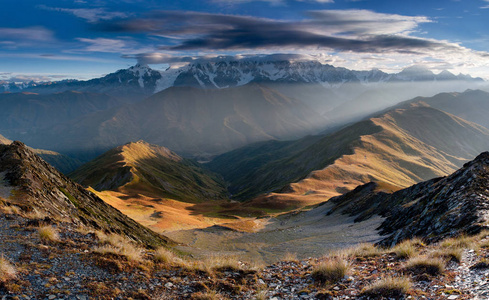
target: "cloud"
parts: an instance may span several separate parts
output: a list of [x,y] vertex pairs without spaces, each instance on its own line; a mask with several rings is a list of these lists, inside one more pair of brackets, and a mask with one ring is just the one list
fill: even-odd
[[118,18],[127,18],[129,15],[123,12],[109,12],[104,9],[106,8],[77,8],[73,9],[67,8],[51,7],[44,5],[39,5],[38,8],[45,10],[54,11],[72,14],[79,18],[84,19],[91,23],[94,23],[105,20],[110,20]]
[[10,40],[13,41],[21,40],[22,41],[28,41],[39,42],[50,41],[54,40],[54,36],[53,32],[43,27],[37,26],[36,27],[14,28],[10,28],[0,27],[0,39],[3,42]]
[[[77,38],[77,40],[84,43],[90,44],[80,51],[93,52],[120,53],[130,53],[134,51],[140,52],[144,50],[137,46],[139,45],[137,43],[127,40],[117,39],[97,38],[93,39],[85,38]],[[137,48],[137,50],[133,49]]]
[[453,48],[453,46],[442,42],[408,36],[422,23],[432,22],[428,18],[376,13],[368,10],[323,10],[309,12],[306,19],[301,21],[286,21],[254,17],[194,12],[170,11],[155,11],[143,18],[106,23],[97,28],[107,31],[134,33],[145,33],[151,35],[163,37],[171,40],[173,44],[161,45],[160,50],[169,51],[232,51],[266,49],[283,49],[294,50],[301,49],[339,51],[368,52],[376,53],[386,51],[396,51],[404,53],[417,53],[423,49],[444,48]]

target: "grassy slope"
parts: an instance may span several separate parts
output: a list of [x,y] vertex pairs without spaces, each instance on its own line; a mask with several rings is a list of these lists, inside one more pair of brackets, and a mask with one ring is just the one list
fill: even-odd
[[225,187],[218,176],[204,169],[194,162],[180,157],[166,148],[141,142],[131,143],[115,148],[83,166],[71,174],[72,178],[86,186],[91,186],[97,190],[115,190],[129,194],[142,194],[153,197],[161,197],[188,202],[197,202],[207,200],[226,199]]
[[[281,158],[267,162],[254,171],[243,174],[241,178],[231,184],[241,188],[239,196],[249,197],[275,189],[280,190],[287,182],[296,182],[283,189],[281,194],[274,193],[256,198],[249,205],[267,208],[286,209],[319,202],[352,189],[361,184],[373,181],[383,182],[393,190],[409,186],[421,181],[451,173],[467,161],[489,147],[489,130],[423,104],[410,104],[389,111],[377,117],[353,125],[323,138],[286,158]],[[218,171],[219,158],[211,165],[213,170]],[[249,179],[246,186],[239,185]]]

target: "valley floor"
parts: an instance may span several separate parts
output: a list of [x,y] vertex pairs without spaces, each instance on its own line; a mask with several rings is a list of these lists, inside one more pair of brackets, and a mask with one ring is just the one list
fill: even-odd
[[291,252],[301,259],[312,257],[319,257],[333,250],[352,247],[360,243],[375,243],[381,239],[376,230],[382,221],[382,217],[374,217],[362,222],[354,223],[354,218],[337,212],[327,215],[333,205],[327,202],[317,208],[309,211],[290,213],[274,218],[255,219],[247,221],[256,223],[257,230],[253,232],[239,231],[239,221],[223,224],[202,229],[175,231],[164,233],[170,238],[185,245],[178,247],[183,251],[191,253],[195,256],[199,257],[218,252],[228,255],[233,255],[245,261],[258,261],[269,264],[278,261]]

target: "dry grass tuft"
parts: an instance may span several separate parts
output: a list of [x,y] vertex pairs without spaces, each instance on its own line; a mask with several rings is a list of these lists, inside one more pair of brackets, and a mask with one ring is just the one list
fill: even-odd
[[315,281],[317,281],[323,284],[326,283],[335,283],[343,279],[348,272],[350,267],[347,261],[343,259],[339,258],[331,258],[333,259],[328,259],[322,262],[315,266],[311,274]]
[[416,275],[426,274],[434,276],[439,275],[443,273],[445,269],[445,262],[442,258],[430,257],[423,255],[421,255],[416,257],[412,258],[408,261],[406,263],[404,267],[405,270],[413,273]]
[[144,261],[143,256],[143,249],[134,245],[131,241],[121,236],[114,234],[107,235],[100,231],[95,232],[101,246],[94,248],[94,252],[103,254],[110,253],[126,257],[129,261],[138,262]]
[[162,263],[169,264],[183,265],[183,260],[179,257],[172,251],[166,248],[162,247],[160,247],[155,251],[154,256],[155,261],[158,262]]
[[201,292],[195,293],[193,294],[191,299],[196,300],[218,300],[223,299],[220,294],[214,291],[210,291],[206,292]]
[[28,219],[35,220],[41,220],[47,217],[47,215],[46,214],[35,209],[29,212],[24,213],[23,216]]
[[5,205],[7,206],[3,206],[0,208],[2,212],[2,213],[10,215],[15,214],[19,214],[21,213],[21,209],[19,207],[12,205]]
[[356,257],[372,257],[381,255],[386,252],[382,249],[372,244],[364,243],[362,243],[355,247],[350,249],[347,249],[345,252],[346,255]]
[[233,256],[219,255],[210,255],[203,261],[203,265],[207,272],[212,273],[212,271],[217,270],[217,271],[228,270],[238,271],[243,269],[243,264],[239,261],[237,257]]
[[406,258],[413,257],[417,252],[417,248],[415,247],[419,244],[417,240],[406,240],[395,246],[391,251],[395,253],[397,257],[402,258]]
[[463,253],[463,249],[459,248],[450,248],[446,249],[441,249],[437,250],[430,254],[432,256],[436,258],[440,258],[447,261],[452,261],[457,263],[461,263]]
[[54,242],[59,241],[59,234],[57,230],[57,229],[52,226],[42,226],[38,228],[38,233],[41,240],[49,242]]
[[295,253],[287,252],[284,256],[282,260],[288,262],[297,262],[298,260],[297,255]]
[[409,279],[404,277],[387,277],[380,280],[365,288],[361,293],[362,296],[366,296],[372,298],[393,298],[397,299],[401,298],[410,290],[412,285]]
[[455,249],[453,248],[468,249],[472,249],[478,247],[477,243],[475,243],[474,238],[463,235],[460,236],[455,238],[449,238],[442,241],[440,245],[443,248],[448,248]]
[[15,278],[17,273],[16,269],[2,254],[0,257],[0,282],[7,282],[7,281]]

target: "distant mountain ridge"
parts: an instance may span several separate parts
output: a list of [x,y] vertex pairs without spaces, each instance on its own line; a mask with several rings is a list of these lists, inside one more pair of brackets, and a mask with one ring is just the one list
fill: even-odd
[[353,189],[357,186],[373,180],[386,183],[396,189],[403,188],[424,180],[446,175],[454,171],[464,163],[482,151],[489,149],[489,130],[483,127],[429,106],[424,102],[413,101],[393,108],[374,117],[354,124],[329,135],[314,137],[308,137],[292,142],[265,142],[261,144],[247,146],[218,156],[208,165],[211,170],[221,174],[230,184],[229,189],[237,199],[249,199],[263,193],[276,192],[270,194],[269,199],[284,197],[293,199],[317,197],[315,199],[334,196]]
[[240,86],[253,82],[264,83],[299,83],[320,84],[325,87],[330,88],[348,83],[374,84],[388,82],[446,81],[450,80],[465,81],[484,81],[480,78],[475,78],[463,74],[455,75],[446,70],[436,74],[426,68],[419,66],[409,67],[398,73],[389,74],[376,69],[368,71],[356,71],[321,63],[317,61],[259,60],[248,59],[238,60],[226,60],[208,61],[202,60],[177,68],[169,68],[163,71],[153,70],[148,65],[138,64],[127,69],[122,69],[102,77],[85,81],[71,80],[56,82],[38,83],[32,82],[19,84],[6,82],[0,83],[0,92],[11,92],[26,91],[42,93],[50,93],[70,90],[105,93],[126,99],[143,98],[173,86],[188,86],[204,88],[224,88]]
[[26,134],[23,141],[39,148],[47,148],[67,154],[87,152],[92,156],[131,141],[144,140],[152,144],[163,145],[182,155],[205,157],[230,150],[253,142],[283,138],[298,138],[323,126],[325,120],[316,112],[300,101],[286,96],[268,87],[257,84],[250,84],[243,86],[219,90],[206,90],[184,87],[173,87],[158,93],[140,102],[109,110],[94,113],[36,134]]

